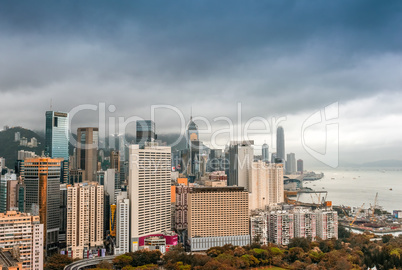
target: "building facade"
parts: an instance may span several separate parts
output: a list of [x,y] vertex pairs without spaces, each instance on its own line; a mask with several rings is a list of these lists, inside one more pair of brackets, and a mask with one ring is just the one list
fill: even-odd
[[305,209],[301,208],[302,209],[296,209],[293,211],[294,217],[294,237],[296,237],[311,238],[313,241],[316,237],[317,233],[317,214],[309,209]]
[[282,164],[269,164],[262,161],[257,161],[259,162],[254,162],[250,172],[250,178],[251,178],[249,190],[250,194],[250,209],[253,210],[259,209],[264,210],[267,205],[273,204],[280,203],[284,202],[284,194],[283,175],[283,171]]
[[71,258],[77,258],[82,259],[84,256],[84,252],[88,251],[93,248],[103,247],[104,211],[104,193],[103,186],[95,182],[89,183],[82,183],[67,187],[67,226],[66,241],[68,254],[71,254]]
[[130,202],[127,198],[127,193],[125,196],[121,195],[117,196],[117,209],[116,216],[117,216],[116,240],[115,255],[129,253],[129,246],[130,248],[129,241],[130,237],[129,233],[130,207]]
[[324,240],[334,238],[338,239],[338,216],[336,211],[318,211],[317,214],[317,237],[319,237]]
[[154,142],[156,138],[155,129],[155,123],[151,120],[140,120],[136,122],[136,144],[140,145],[140,148],[143,148],[147,142]]
[[242,246],[250,244],[249,219],[249,203],[248,192],[242,187],[198,187],[193,189],[188,195],[188,236],[191,248],[191,251],[195,251],[206,250],[215,246],[221,246],[228,244]]
[[131,246],[131,251],[135,251],[139,249],[141,243],[139,241],[140,237],[154,234],[169,230],[171,225],[171,148],[159,146],[147,146],[143,149],[140,149],[139,145],[131,145],[129,149],[130,153],[129,158],[129,182],[128,189],[130,202],[131,222],[131,236],[130,240]]
[[91,182],[95,181],[97,169],[98,155],[98,143],[99,139],[98,128],[94,127],[84,127],[77,129],[77,148],[76,152],[77,158],[77,168],[83,170],[83,182]]
[[60,203],[60,185],[61,163],[60,159],[42,158],[31,158],[25,159],[24,166],[24,183],[26,187],[26,211],[34,214],[35,215],[39,215],[40,221],[44,226],[44,244],[48,255],[55,253],[58,249],[60,217],[59,211]]
[[[283,163],[285,160],[285,141],[284,130],[282,126],[280,126],[277,128],[276,145],[276,158],[278,158],[282,160]],[[273,160],[272,162],[274,162]]]
[[229,149],[229,167],[228,182],[228,186],[236,186],[243,187],[248,190],[250,187],[250,176],[251,166],[254,159],[254,153],[252,145],[255,143],[252,141],[243,141],[239,142],[231,142]]
[[269,162],[269,147],[265,142],[262,146],[262,161],[267,162]]
[[44,256],[43,252],[44,234],[44,227],[42,223],[41,225],[39,216],[33,216],[27,213],[22,213],[14,211],[8,211],[4,213],[0,213],[0,240],[0,248],[4,251],[11,251],[17,247],[19,251],[19,256],[23,263],[23,269],[43,270],[43,262]]
[[289,153],[288,155],[287,153],[286,168],[286,173],[289,174],[295,174],[297,169],[296,166],[296,161],[295,154],[293,153]]
[[268,237],[268,241],[280,245],[289,245],[290,241],[294,236],[294,218],[293,214],[285,211],[273,211],[268,214],[268,232],[267,230]]

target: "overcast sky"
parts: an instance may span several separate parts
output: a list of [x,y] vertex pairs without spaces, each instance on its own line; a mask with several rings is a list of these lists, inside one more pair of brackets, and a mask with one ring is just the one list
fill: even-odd
[[[68,112],[83,104],[115,106],[116,110],[106,115],[112,118],[137,116],[150,119],[152,105],[172,105],[182,112],[188,122],[192,106],[193,116],[204,116],[212,122],[213,131],[225,128],[225,121],[212,121],[217,117],[228,117],[238,126],[238,109],[241,102],[242,126],[251,117],[261,117],[271,122],[273,118],[287,117],[281,124],[285,128],[286,152],[295,152],[297,157],[308,159],[309,155],[302,145],[302,134],[309,147],[324,152],[325,125],[315,125],[302,132],[303,123],[316,112],[331,104],[338,103],[338,118],[333,121],[339,125],[339,157],[344,162],[361,162],[385,159],[401,159],[402,145],[402,1],[396,1],[298,1],[119,1],[4,1],[0,2],[0,124],[13,126],[18,125],[36,130],[44,129],[44,115],[52,100],[53,109]],[[179,118],[175,112],[166,109],[156,111],[157,133],[170,133],[180,131]],[[78,113],[73,119],[73,129],[79,126],[98,126],[98,112],[86,110]],[[269,132],[252,137],[258,146],[266,141],[275,152],[275,141]],[[212,134],[204,134],[200,137],[208,144]],[[225,134],[218,136],[222,142],[228,139]],[[130,124],[127,130],[132,130],[134,125]],[[199,122],[200,129],[205,126]]]

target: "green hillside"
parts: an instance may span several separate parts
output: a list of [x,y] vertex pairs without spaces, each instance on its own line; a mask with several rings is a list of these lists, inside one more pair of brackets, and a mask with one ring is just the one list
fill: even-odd
[[[0,157],[4,157],[6,160],[6,166],[13,169],[17,158],[17,152],[20,150],[32,151],[39,155],[41,154],[45,147],[45,142],[44,138],[40,136],[36,133],[30,130],[19,127],[14,127],[7,130],[0,131]],[[15,142],[14,140],[16,132],[20,132],[20,137],[23,138],[23,137],[27,138],[29,142],[32,137],[36,138],[38,143],[38,147],[32,148],[24,146],[19,146],[20,142]]]

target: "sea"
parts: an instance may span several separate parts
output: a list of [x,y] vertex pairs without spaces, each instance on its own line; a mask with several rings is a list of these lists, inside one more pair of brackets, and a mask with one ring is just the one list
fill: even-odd
[[[367,209],[374,204],[376,193],[378,193],[377,206],[381,206],[385,210],[392,213],[393,210],[402,210],[402,168],[340,168],[336,169],[314,169],[316,173],[324,172],[324,178],[314,181],[303,182],[303,187],[308,187],[314,190],[327,191],[326,201],[332,201],[332,205],[342,205],[354,207],[360,207],[364,203],[364,208]],[[311,202],[318,203],[319,197],[315,194],[301,194],[298,201],[307,202]],[[320,194],[320,198],[325,197],[325,194]]]

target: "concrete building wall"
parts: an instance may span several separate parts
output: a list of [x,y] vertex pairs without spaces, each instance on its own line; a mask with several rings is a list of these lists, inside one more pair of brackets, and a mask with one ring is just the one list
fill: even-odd
[[22,213],[14,211],[9,211],[4,213],[0,213],[0,240],[0,247],[5,251],[11,251],[14,246],[19,246],[20,257],[23,262],[23,267],[26,269],[43,270],[43,262],[44,252],[43,248],[44,238],[44,227],[42,223],[41,225],[39,216],[32,216],[27,213]]
[[131,217],[131,251],[136,251],[139,247],[139,237],[152,234],[159,233],[166,230],[170,230],[171,222],[171,147],[151,146],[140,149],[138,145],[130,145],[129,168],[129,193]]
[[93,247],[103,246],[103,225],[104,220],[103,216],[104,206],[104,191],[102,186],[95,182],[87,183],[76,184],[67,188],[67,231],[66,235],[67,250],[73,251],[73,257],[83,259],[83,250]]

